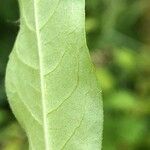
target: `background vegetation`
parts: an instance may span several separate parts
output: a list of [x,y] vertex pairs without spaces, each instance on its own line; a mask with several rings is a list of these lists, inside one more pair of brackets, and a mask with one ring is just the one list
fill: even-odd
[[[150,0],[86,0],[86,9],[87,15],[86,20],[87,40],[93,61],[95,63],[97,76],[103,91],[103,97],[105,114],[104,131],[103,150],[150,150],[150,81]],[[19,28],[19,17],[17,1],[15,0],[0,0],[0,150],[27,150],[27,142],[26,137],[9,108],[4,88],[4,80],[6,65],[10,51],[11,51]]]

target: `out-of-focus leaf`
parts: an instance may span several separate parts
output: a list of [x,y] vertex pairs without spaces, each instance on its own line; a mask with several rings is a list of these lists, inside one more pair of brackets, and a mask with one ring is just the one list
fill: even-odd
[[114,93],[110,95],[109,98],[109,102],[110,108],[116,109],[117,110],[130,111],[136,108],[137,106],[136,97],[133,96],[131,92],[123,91],[115,91],[117,92],[112,92]]
[[[4,87],[4,85],[2,84],[0,84],[0,100],[1,101],[4,99],[5,98],[6,98]],[[0,104],[2,103],[0,102]]]
[[97,20],[96,20],[93,18],[89,18],[87,19],[86,20],[86,30],[87,32],[91,32],[91,31],[95,30],[98,25]]
[[3,0],[5,1],[1,0],[0,1],[0,18],[1,18],[6,21],[10,22],[15,21],[18,19],[18,12],[17,5],[18,7],[17,3],[17,0]]
[[0,138],[0,149],[3,150],[27,150],[28,145],[27,142],[25,134],[23,133],[21,128],[20,127],[17,123],[11,123],[11,124],[7,126],[1,131]]
[[124,48],[120,49],[115,49],[114,52],[114,62],[121,68],[125,70],[123,71],[130,71],[136,68],[137,62],[137,58],[136,60],[137,56],[136,58],[137,53],[136,53],[132,50]]
[[[0,127],[1,129],[1,125],[7,120],[8,116],[7,115],[9,114],[5,113],[7,112],[1,109],[0,110]],[[0,130],[0,132],[1,132],[1,131]]]
[[111,71],[110,73],[107,69],[101,68],[97,68],[96,71],[97,76],[99,83],[104,91],[106,92],[107,91],[111,91],[113,88],[115,84],[115,80],[111,73]]

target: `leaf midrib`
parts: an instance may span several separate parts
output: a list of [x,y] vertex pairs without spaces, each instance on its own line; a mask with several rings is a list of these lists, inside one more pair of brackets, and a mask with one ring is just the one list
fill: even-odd
[[35,31],[37,42],[38,55],[39,59],[39,65],[40,81],[40,85],[41,97],[42,103],[43,123],[44,140],[45,144],[45,150],[50,150],[49,147],[49,143],[48,138],[49,140],[48,129],[47,119],[46,110],[46,100],[44,86],[45,88],[44,83],[45,85],[44,80],[43,64],[42,46],[41,43],[40,31],[39,28],[39,23],[38,25],[39,20],[37,14],[38,16],[38,9],[36,4],[36,0],[33,0],[34,6],[34,11],[35,27]]

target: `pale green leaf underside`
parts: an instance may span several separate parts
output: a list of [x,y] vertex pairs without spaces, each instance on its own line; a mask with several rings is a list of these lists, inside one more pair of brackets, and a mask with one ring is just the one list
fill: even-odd
[[20,20],[21,20],[20,30],[7,67],[6,78],[6,87],[7,93],[11,107],[17,119],[25,130],[29,140],[30,150],[101,150],[101,143],[103,115],[102,110],[101,94],[98,88],[95,75],[86,44],[85,35],[85,4],[84,0],[19,0],[21,16]]

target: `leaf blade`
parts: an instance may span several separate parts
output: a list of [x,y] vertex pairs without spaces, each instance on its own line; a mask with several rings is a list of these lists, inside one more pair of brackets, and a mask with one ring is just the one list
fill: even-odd
[[[85,39],[84,0],[79,0],[75,1],[69,0],[51,1],[45,1],[29,0],[28,2],[24,0],[20,0],[21,14],[21,27],[7,67],[6,82],[6,86],[8,98],[13,111],[19,121],[26,131],[30,145],[30,149],[42,150],[77,149],[101,149],[102,121],[103,123],[101,95],[99,91],[96,79],[87,48]],[[45,23],[45,19],[41,18],[40,12],[44,12],[47,3],[47,8],[51,3],[54,8]],[[40,1],[44,4],[39,5]],[[31,14],[27,15],[28,11]],[[37,123],[37,117],[39,121]]]

